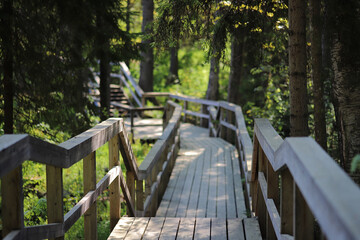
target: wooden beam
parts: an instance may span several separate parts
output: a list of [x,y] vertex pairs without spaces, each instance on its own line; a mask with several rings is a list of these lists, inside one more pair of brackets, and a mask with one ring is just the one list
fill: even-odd
[[[46,177],[47,199],[47,209],[48,223],[64,223],[63,204],[63,169],[47,165],[46,168]],[[59,240],[64,238],[64,236],[55,238]]]
[[[93,152],[83,159],[83,177],[84,191],[85,195],[90,191],[94,191],[96,188],[96,152]],[[84,238],[87,239],[97,239],[97,207],[96,202],[92,203],[90,208],[85,212],[84,217]]]
[[[114,228],[121,216],[121,204],[120,183],[120,179],[118,176],[113,183],[109,185],[110,195],[110,227],[111,231]],[[120,166],[119,151],[119,140],[118,136],[114,136],[109,142],[109,168],[115,167],[116,166]]]
[[23,218],[24,220],[23,201],[23,194],[22,187],[23,183],[22,174],[22,169],[21,164],[20,166],[11,171],[7,174],[1,179],[1,191],[2,203],[1,207],[2,213],[2,232],[3,238],[12,231],[18,229],[22,229],[24,226]]

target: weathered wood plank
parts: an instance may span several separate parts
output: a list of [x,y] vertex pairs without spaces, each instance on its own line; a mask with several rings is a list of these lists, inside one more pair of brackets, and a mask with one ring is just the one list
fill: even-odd
[[220,240],[227,239],[226,221],[226,219],[220,218],[212,218],[211,221],[211,239],[214,240]]
[[180,222],[180,223],[176,240],[191,240],[193,239],[195,223],[195,218],[182,218]]
[[120,219],[111,233],[108,239],[109,240],[113,240],[118,239],[116,240],[123,239],[124,239],[133,223],[135,218],[131,217],[124,217]]
[[227,218],[236,218],[237,216],[237,210],[235,201],[234,182],[233,168],[234,168],[232,163],[233,161],[232,155],[229,149],[226,149],[225,153],[226,169],[225,167],[226,172],[225,173],[226,179],[226,183],[225,185],[227,198],[226,201],[226,206]]
[[160,236],[159,240],[168,240],[175,239],[177,234],[178,229],[180,220],[180,218],[172,218],[167,217],[165,220]]
[[242,182],[240,170],[239,162],[238,158],[235,157],[235,154],[233,150],[231,153],[232,158],[234,182],[235,197],[237,213],[237,217],[240,218],[245,218],[247,215],[247,213],[245,205],[244,194],[242,186]]
[[243,226],[243,219],[237,218],[235,219],[227,219],[227,225],[228,239],[231,240],[245,240],[245,238]]
[[208,199],[208,195],[210,179],[210,173],[211,159],[212,153],[211,148],[207,148],[204,153],[204,161],[203,172],[201,178],[201,184],[200,189],[197,209],[196,216],[198,218],[206,217],[206,212]]
[[225,147],[224,149],[219,148],[218,154],[218,161],[216,166],[217,168],[218,185],[217,190],[217,201],[216,216],[219,218],[226,218],[227,214],[226,213],[226,202],[228,198],[228,196],[226,192],[226,187],[225,166],[225,160],[224,151],[226,151]]
[[206,213],[206,217],[216,217],[217,189],[218,185],[217,180],[217,165],[216,167],[218,160],[218,149],[216,148],[212,148],[211,162],[210,165],[210,171],[209,175],[210,179],[209,186],[208,201]]
[[201,153],[197,158],[195,174],[192,188],[191,189],[190,197],[189,202],[186,213],[186,217],[196,217],[197,207],[198,206],[199,194],[201,183],[203,171],[204,159],[205,155],[204,153],[205,149],[200,149]]
[[152,218],[151,218],[146,229],[142,239],[145,240],[152,240],[159,239],[160,234],[165,220],[165,218],[161,217],[154,217]]
[[244,218],[243,223],[244,221],[244,227],[245,235],[246,239],[257,240],[257,239],[261,240],[262,239],[260,230],[258,221],[254,218]]
[[203,240],[209,240],[211,235],[210,236],[211,230],[211,219],[209,218],[197,218],[196,221],[194,237],[194,239]]
[[141,239],[144,233],[149,221],[149,218],[143,217],[141,218],[135,218],[128,232],[125,237],[125,239]]

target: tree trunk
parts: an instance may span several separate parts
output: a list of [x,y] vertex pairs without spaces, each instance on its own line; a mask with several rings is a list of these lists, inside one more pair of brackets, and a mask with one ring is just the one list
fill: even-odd
[[315,131],[315,139],[322,147],[326,152],[327,148],[326,125],[325,115],[324,92],[324,83],[322,75],[322,56],[321,39],[322,33],[320,9],[321,9],[321,4],[320,0],[310,0],[311,14],[311,53],[312,75],[313,86],[314,100],[314,109]]
[[241,83],[243,70],[244,54],[245,38],[244,31],[237,29],[233,36],[231,48],[231,66],[229,79],[228,90],[228,102],[239,104],[240,102],[240,85]]
[[171,47],[170,50],[170,71],[168,79],[168,84],[172,84],[176,82],[178,78],[178,48],[177,46],[175,47]]
[[13,80],[13,58],[14,60],[13,51],[13,5],[12,0],[6,0],[3,4],[3,10],[2,23],[3,25],[1,35],[2,44],[3,62],[3,72],[4,94],[4,119],[5,117],[4,126],[4,134],[12,134],[13,132],[14,121],[13,110],[14,93]]
[[[350,172],[351,161],[355,155],[360,153],[360,64],[360,58],[359,54],[360,48],[360,44],[358,40],[355,36],[359,36],[360,30],[358,27],[360,23],[360,17],[358,13],[360,9],[359,1],[336,1],[335,5],[337,9],[335,18],[336,20],[336,29],[333,38],[331,57],[334,74],[333,90],[334,92],[334,105],[338,116],[337,121],[340,140],[341,161],[342,165],[347,172]],[[360,173],[359,171],[351,175],[356,182],[360,185]]]
[[[131,4],[131,0],[127,0],[126,11],[126,20],[125,18],[126,26],[126,31],[129,35],[130,33],[130,20]],[[127,45],[126,49],[130,48],[129,47],[129,43],[127,40],[125,43],[126,47]],[[128,67],[129,65],[129,60],[127,60],[126,59],[125,63]]]
[[309,134],[308,125],[307,95],[306,70],[306,51],[305,10],[306,2],[302,0],[290,0],[289,3],[289,64],[290,86],[290,128],[291,136],[306,136]]
[[[141,52],[142,59],[140,65],[140,76],[139,85],[145,92],[149,92],[153,91],[153,73],[154,59],[153,50],[150,44],[152,39],[148,39],[148,36],[145,36],[142,41],[143,49]],[[142,32],[145,34],[150,34],[152,31],[151,25],[153,21],[153,17],[154,5],[153,0],[142,0],[143,12]]]
[[106,120],[110,114],[110,76],[109,53],[109,41],[106,36],[102,30],[105,24],[101,15],[101,11],[99,11],[97,17],[98,39],[98,58],[100,61],[100,98],[101,112],[100,116],[102,121]]

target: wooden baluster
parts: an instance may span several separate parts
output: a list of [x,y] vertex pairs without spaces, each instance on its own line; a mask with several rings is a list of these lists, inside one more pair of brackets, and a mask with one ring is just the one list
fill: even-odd
[[[267,198],[269,199],[273,199],[273,200],[278,211],[279,211],[279,179],[278,175],[273,169],[270,162],[268,160],[266,156],[265,155],[267,174]],[[267,239],[277,239],[275,232],[273,228],[269,214],[267,214],[266,224],[267,226]]]
[[144,197],[143,184],[143,180],[136,180],[136,216],[142,216],[144,215],[143,210],[144,212]]
[[184,101],[184,108],[183,106],[184,110],[183,108],[184,113],[183,118],[183,122],[186,122],[187,115],[185,111],[188,109],[188,102],[186,101]]
[[[114,228],[121,216],[121,204],[120,183],[120,177],[117,177],[109,187],[110,193],[110,227],[111,231]],[[120,165],[119,156],[119,141],[118,136],[114,136],[109,142],[109,167],[110,169],[114,167],[114,166],[118,166]]]
[[[47,198],[47,209],[48,223],[64,223],[63,202],[63,170],[64,169],[48,165],[46,167],[46,176]],[[64,239],[64,236],[56,238],[57,240]]]
[[295,239],[305,239],[310,240],[314,239],[314,218],[305,200],[297,186],[296,186],[294,182],[294,189],[295,207],[294,205],[295,216],[294,229]]
[[[258,217],[260,228],[262,235],[263,238],[265,238],[267,229],[266,224],[267,213],[266,202],[264,202],[268,199],[265,199],[262,193],[262,192],[259,180],[258,182],[257,191],[257,210],[256,214]],[[264,161],[265,155],[262,149],[260,147],[259,149],[258,168],[259,174],[263,173],[266,179],[266,166]]]
[[3,225],[2,234],[3,238],[4,237],[13,230],[20,229],[24,228],[24,223],[23,218],[24,220],[23,201],[23,192],[22,187],[23,183],[22,174],[22,166],[19,166],[10,172],[2,178],[1,183],[1,187],[2,207],[1,205]]
[[134,111],[132,110],[130,110],[131,127],[131,140],[133,144],[135,142],[134,138],[135,140],[134,131]]
[[251,179],[253,179],[250,186],[250,194],[252,198],[252,208],[255,213],[257,208],[256,204],[257,200],[257,191],[258,183],[257,176],[258,178],[259,152],[259,143],[256,135],[254,134],[253,152],[252,157],[253,160],[252,161]]
[[[133,172],[129,171],[127,171],[126,174],[126,183],[130,193],[131,199],[133,206],[135,206],[135,176]],[[130,216],[130,212],[128,208],[127,211],[128,216]]]
[[[84,195],[85,195],[90,191],[96,190],[96,152],[92,152],[87,156],[83,159],[83,175]],[[87,239],[97,239],[97,205],[96,200],[86,212],[85,211],[84,218],[84,238]]]
[[[233,144],[233,145],[235,144],[235,140],[234,135],[235,137],[234,131],[230,129],[227,129],[227,140],[228,142]],[[234,119],[233,114],[235,114],[231,111],[227,111],[227,122],[231,124],[235,125],[234,123]]]
[[[146,200],[149,195],[150,197],[151,192],[152,180],[152,174],[150,173],[145,180],[145,190],[144,199]],[[150,204],[150,208],[149,206],[144,214],[146,215],[144,216],[150,216],[151,214],[151,202]]]
[[226,129],[227,131],[226,127],[221,124],[221,121],[225,121],[226,117],[226,114],[227,110],[223,108],[220,107],[221,112],[220,119],[220,124],[219,122],[220,126],[220,137],[225,140],[226,138]]
[[[158,205],[158,201],[159,185],[154,192],[152,198],[151,203],[152,201],[150,208],[150,216],[153,217],[155,216]],[[152,172],[151,175],[151,180],[152,184],[156,183],[157,179],[157,175],[159,171],[159,163],[158,165],[154,167]]]
[[294,184],[292,176],[289,170],[290,169],[285,168],[281,173],[281,200],[280,205],[281,227],[281,232],[282,234],[286,234],[293,235],[293,219],[294,213],[293,208],[294,210]]

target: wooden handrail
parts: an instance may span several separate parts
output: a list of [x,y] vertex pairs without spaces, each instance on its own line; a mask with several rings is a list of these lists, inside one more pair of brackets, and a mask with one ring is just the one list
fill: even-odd
[[[310,137],[288,138],[283,141],[266,119],[255,119],[254,152],[252,174],[252,198],[255,212],[259,217],[259,221],[264,237],[271,238],[272,232],[278,238],[313,239],[314,219],[316,219],[324,235],[329,239],[357,239],[360,235],[360,229],[357,225],[360,221],[360,210],[358,206],[360,201],[360,189],[324,150]],[[278,183],[279,175],[281,175],[281,184]],[[276,198],[280,191],[282,197]],[[263,216],[269,216],[266,221]]]
[[135,81],[131,75],[130,71],[127,66],[124,62],[120,62],[120,66],[122,71],[126,77],[130,82],[134,88],[136,92],[139,96],[141,99],[142,97],[144,93],[144,92]]

